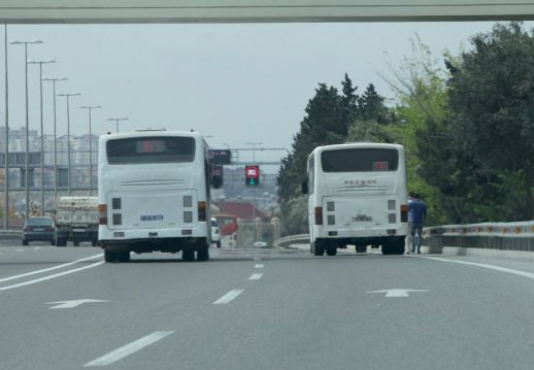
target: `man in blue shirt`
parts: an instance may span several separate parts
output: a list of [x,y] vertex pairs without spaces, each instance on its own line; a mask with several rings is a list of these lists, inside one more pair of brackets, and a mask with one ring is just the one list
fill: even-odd
[[415,194],[414,198],[408,205],[408,210],[409,216],[411,212],[410,229],[410,233],[412,242],[411,249],[412,253],[415,253],[416,250],[419,255],[420,253],[422,230],[427,216],[426,205],[420,198],[419,194]]

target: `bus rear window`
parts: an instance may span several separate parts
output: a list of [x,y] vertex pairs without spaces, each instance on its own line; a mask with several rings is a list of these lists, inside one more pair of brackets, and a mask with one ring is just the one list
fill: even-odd
[[323,172],[360,172],[397,171],[399,156],[397,149],[356,148],[351,149],[345,149],[324,151],[321,156],[321,161]]
[[106,145],[107,160],[110,165],[135,164],[170,163],[185,163],[192,162],[195,157],[195,140],[191,137],[137,137],[135,138],[114,139],[108,141]]

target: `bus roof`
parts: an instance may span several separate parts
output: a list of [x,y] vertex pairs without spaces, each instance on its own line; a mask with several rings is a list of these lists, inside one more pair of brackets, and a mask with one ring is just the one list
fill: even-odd
[[197,131],[178,131],[149,130],[145,131],[136,131],[120,133],[111,133],[105,134],[100,137],[100,140],[105,141],[112,139],[122,138],[145,137],[155,136],[159,137],[163,137],[168,136],[168,137],[175,136],[188,137],[192,137],[203,140],[203,137],[201,133]]
[[310,156],[321,153],[326,150],[340,150],[352,148],[377,148],[392,149],[403,150],[403,146],[399,144],[382,143],[362,142],[356,142],[352,143],[348,143],[338,144],[319,146],[314,149],[310,154]]

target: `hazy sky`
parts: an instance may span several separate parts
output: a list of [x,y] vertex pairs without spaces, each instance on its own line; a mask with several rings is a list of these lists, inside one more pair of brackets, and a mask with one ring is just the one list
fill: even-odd
[[[338,86],[346,71],[361,91],[370,83],[374,83],[379,93],[392,98],[391,91],[377,73],[388,73],[388,57],[394,65],[411,52],[410,40],[417,33],[437,56],[446,49],[457,55],[462,43],[467,46],[469,37],[476,33],[489,31],[493,23],[487,22],[467,23],[264,24],[226,25],[41,25],[8,26],[9,41],[39,39],[45,43],[29,47],[29,60],[55,59],[57,64],[43,66],[43,77],[68,77],[70,81],[58,83],[58,92],[79,92],[83,96],[71,99],[71,135],[88,133],[87,111],[77,108],[82,105],[102,105],[103,109],[93,113],[93,133],[100,135],[115,130],[115,124],[106,120],[111,117],[128,117],[129,121],[121,124],[121,131],[149,128],[195,129],[210,137],[208,141],[212,147],[246,147],[248,142],[261,142],[262,146],[290,148],[293,136],[298,130],[307,103],[320,81]],[[21,128],[24,124],[24,46],[9,45],[10,128]],[[39,129],[39,78],[37,65],[29,65],[30,105],[30,129]],[[53,132],[51,83],[44,83],[45,135]],[[60,134],[66,133],[66,104],[64,98],[58,98],[58,130]],[[4,72],[0,76],[0,126],[4,123]],[[269,155],[257,153],[257,160],[270,160],[284,156],[284,151]],[[4,59],[2,41],[1,56],[0,66]]]

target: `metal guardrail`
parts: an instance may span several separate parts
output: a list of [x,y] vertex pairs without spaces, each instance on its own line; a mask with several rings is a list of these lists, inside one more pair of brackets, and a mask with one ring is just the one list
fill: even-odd
[[272,245],[276,248],[281,248],[288,247],[292,244],[305,244],[309,243],[310,238],[309,234],[299,234],[301,235],[296,235],[284,237],[274,241]]
[[0,230],[0,239],[5,240],[16,240],[21,239],[22,235],[22,230]]
[[[534,221],[504,223],[500,222],[494,223],[485,223],[458,225],[445,225],[425,228],[423,232],[423,245],[430,247],[430,253],[442,253],[443,247],[477,248],[482,249],[502,250],[525,251],[534,252]],[[304,244],[309,243],[309,234],[302,234],[281,238],[274,242],[274,247],[287,247],[292,244]]]
[[430,246],[430,253],[441,253],[443,247],[454,247],[504,250],[527,251],[534,252],[534,221],[526,221],[524,222],[502,223],[486,223],[459,225],[447,225],[425,228],[423,233],[424,245]]

